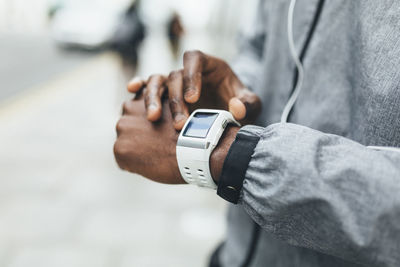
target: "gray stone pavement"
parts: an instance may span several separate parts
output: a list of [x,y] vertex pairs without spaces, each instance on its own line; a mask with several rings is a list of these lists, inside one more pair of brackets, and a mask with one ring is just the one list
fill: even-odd
[[[120,101],[125,98],[118,61],[113,55],[105,53],[88,60],[73,70],[30,90],[12,102],[0,106],[0,267],[55,267],[81,267],[102,266],[106,267],[151,266],[205,266],[210,252],[224,236],[225,203],[216,196],[214,192],[187,186],[168,186],[154,183],[136,175],[123,172],[118,169],[113,159],[112,148],[115,139],[114,126],[118,118]],[[142,65],[142,73],[150,72],[151,66]]]

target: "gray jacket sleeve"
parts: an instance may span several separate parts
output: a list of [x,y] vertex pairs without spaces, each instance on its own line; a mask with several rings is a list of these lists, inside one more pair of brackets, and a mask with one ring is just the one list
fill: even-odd
[[[294,124],[275,124],[265,128],[254,126],[246,126],[239,131],[237,139],[232,146],[224,165],[224,170],[221,179],[221,186],[226,186],[228,179],[225,170],[237,165],[234,161],[234,147],[240,145],[241,140],[253,140],[253,150],[243,173],[245,173],[238,201],[253,219],[265,230],[292,245],[304,247],[369,266],[400,266],[400,153],[374,150],[343,137],[327,134]],[[246,154],[242,147],[239,153]]]
[[251,21],[249,29],[240,34],[238,38],[239,50],[239,54],[232,63],[231,66],[234,71],[245,85],[251,89],[255,87],[259,81],[260,77],[262,77],[261,69],[261,63],[263,56],[264,43],[266,38],[265,28],[265,13],[264,11],[265,1],[259,1],[256,15]]

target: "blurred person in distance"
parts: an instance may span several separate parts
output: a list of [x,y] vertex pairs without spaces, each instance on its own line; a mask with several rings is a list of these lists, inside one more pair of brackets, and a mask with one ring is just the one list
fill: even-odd
[[146,31],[145,26],[139,13],[140,0],[134,0],[124,15],[116,30],[111,42],[111,49],[117,52],[121,59],[124,70],[128,75],[132,76],[135,72],[138,62],[138,52],[140,44],[142,43],[146,35]]
[[181,38],[184,34],[184,29],[182,24],[181,19],[177,12],[173,12],[173,14],[168,24],[168,36],[172,52],[173,55],[175,59],[177,59],[179,55]]
[[[400,14],[400,2],[374,2],[337,0],[333,1],[272,1],[261,1],[253,27],[243,42],[241,52],[233,65],[199,51],[189,51],[184,54],[183,68],[168,75],[152,75],[146,81],[136,77],[128,86],[129,91],[137,94],[136,99],[126,102],[123,107],[123,115],[117,126],[118,137],[114,149],[117,162],[122,169],[142,175],[154,181],[170,184],[185,183],[178,166],[175,150],[179,133],[192,110],[198,108],[227,109],[245,126],[229,126],[210,157],[210,170],[221,197],[234,204],[229,207],[227,237],[214,253],[210,261],[211,266],[400,266],[400,229],[398,225],[400,218],[400,95],[399,87],[400,43],[398,18]],[[296,104],[286,116],[281,115],[293,93],[299,92]],[[297,56],[304,65],[304,80],[300,68],[294,68]],[[298,55],[291,55],[291,37]],[[293,23],[293,36],[287,27]],[[228,192],[229,187],[238,189]]]

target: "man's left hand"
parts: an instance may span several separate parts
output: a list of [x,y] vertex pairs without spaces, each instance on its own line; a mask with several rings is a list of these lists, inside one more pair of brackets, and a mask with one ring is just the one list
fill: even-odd
[[185,183],[180,174],[176,158],[176,145],[179,133],[173,128],[173,121],[168,102],[164,101],[163,113],[161,119],[154,123],[148,121],[145,107],[145,103],[143,99],[127,101],[123,106],[123,115],[117,125],[117,140],[114,146],[114,152],[117,163],[123,169],[143,176],[157,182],[169,184],[180,184]]

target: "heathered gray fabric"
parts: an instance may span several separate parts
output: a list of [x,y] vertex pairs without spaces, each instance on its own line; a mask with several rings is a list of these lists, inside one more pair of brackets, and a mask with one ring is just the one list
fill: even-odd
[[[400,147],[400,0],[326,0],[319,22],[304,59],[305,79],[290,124],[279,124],[280,115],[291,91],[294,72],[294,63],[290,56],[287,41],[287,14],[290,0],[267,0],[261,2],[253,33],[243,39],[243,51],[234,65],[234,69],[244,82],[263,99],[263,111],[257,126],[247,126],[240,129],[243,134],[262,137],[257,145],[247,170],[239,205],[229,208],[227,239],[220,257],[223,266],[239,266],[247,252],[254,221],[263,227],[252,266],[308,266],[365,266],[400,266],[400,153],[375,151],[365,147],[370,145]],[[317,0],[297,0],[294,17],[294,39],[298,52],[303,45],[317,6]]]

